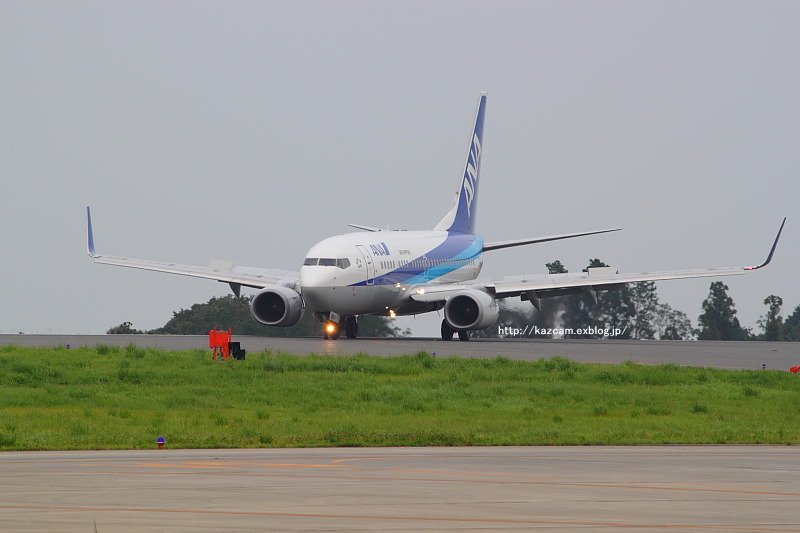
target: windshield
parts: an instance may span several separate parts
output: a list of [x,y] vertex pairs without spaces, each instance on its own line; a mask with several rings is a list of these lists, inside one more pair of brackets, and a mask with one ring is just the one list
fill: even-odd
[[350,262],[348,258],[317,258],[309,257],[305,259],[303,266],[334,266],[342,269],[346,269],[350,267]]

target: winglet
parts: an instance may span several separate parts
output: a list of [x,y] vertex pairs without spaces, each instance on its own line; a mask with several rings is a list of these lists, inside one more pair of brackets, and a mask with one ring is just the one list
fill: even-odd
[[782,231],[786,221],[786,216],[784,218],[771,248],[767,258],[761,265],[755,266],[744,267],[744,270],[756,270],[761,268],[769,264],[772,259]]
[[99,254],[97,254],[95,249],[93,233],[90,208],[91,207],[87,206],[87,219],[88,233],[87,250],[88,254],[92,257],[99,257]]

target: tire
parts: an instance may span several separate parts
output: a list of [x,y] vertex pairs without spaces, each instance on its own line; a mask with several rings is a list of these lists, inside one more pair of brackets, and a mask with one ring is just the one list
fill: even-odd
[[442,340],[448,341],[452,341],[455,332],[450,326],[448,322],[444,318],[441,325],[441,336]]
[[458,331],[458,336],[460,341],[469,341],[470,339],[468,331],[462,330],[463,331]]
[[348,339],[353,339],[357,338],[358,332],[358,325],[357,321],[354,317],[350,316],[345,319],[344,326],[345,334]]

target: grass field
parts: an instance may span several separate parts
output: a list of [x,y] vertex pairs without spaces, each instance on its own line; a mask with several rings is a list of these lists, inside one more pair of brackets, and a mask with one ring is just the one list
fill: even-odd
[[0,450],[155,448],[156,436],[165,435],[169,448],[356,446],[614,444],[737,443],[797,444],[800,440],[800,378],[785,371],[738,371],[662,366],[580,364],[561,358],[529,362],[507,360],[439,359],[424,353],[402,357],[344,356],[298,356],[275,353],[248,354],[247,361],[212,362],[208,351],[169,352],[100,346],[95,349],[44,349],[0,347]]

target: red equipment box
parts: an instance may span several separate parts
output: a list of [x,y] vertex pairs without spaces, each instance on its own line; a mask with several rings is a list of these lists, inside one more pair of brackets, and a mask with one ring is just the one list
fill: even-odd
[[227,331],[221,330],[217,330],[214,328],[209,333],[209,346],[213,351],[213,360],[215,360],[219,357],[222,357],[224,361],[230,358],[230,347],[232,335],[232,329],[229,328]]

